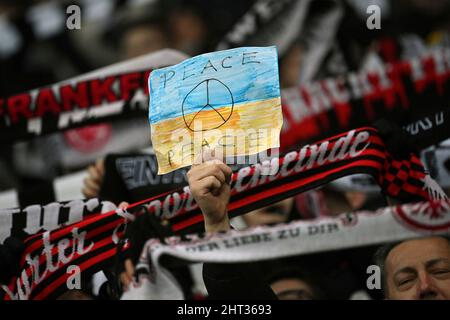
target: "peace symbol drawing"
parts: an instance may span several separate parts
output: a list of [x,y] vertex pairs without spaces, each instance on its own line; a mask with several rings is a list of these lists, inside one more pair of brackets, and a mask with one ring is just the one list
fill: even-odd
[[227,155],[250,155],[279,146],[279,134],[282,124],[281,100],[279,82],[277,49],[273,47],[245,47],[203,54],[186,60],[176,65],[154,70],[150,73],[149,82],[150,103],[149,108],[149,117],[152,145],[158,161],[158,174],[163,174],[192,164],[196,155],[200,152],[197,148],[227,146]]
[[[204,80],[199,83],[189,92],[183,100],[182,109],[183,119],[187,128],[192,131],[206,131],[219,128],[229,120],[233,113],[234,101],[233,95],[228,86],[227,86],[220,80],[212,78]],[[198,104],[198,95],[205,102],[196,108],[200,108],[196,113],[186,114],[185,111],[194,104]],[[194,126],[196,120],[201,122],[201,128],[197,130]],[[219,108],[213,106],[219,106],[224,105],[229,106],[226,108]]]

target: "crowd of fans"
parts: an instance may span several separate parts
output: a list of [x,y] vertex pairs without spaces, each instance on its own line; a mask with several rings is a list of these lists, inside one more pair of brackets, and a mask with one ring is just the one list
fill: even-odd
[[[97,1],[95,6],[87,1],[76,1],[81,7],[81,30],[69,30],[63,26],[39,35],[30,15],[33,9],[51,5],[52,1],[29,0],[13,1],[1,0],[0,8],[0,96],[7,96],[57,82],[110,64],[167,48],[175,49],[191,56],[215,50],[225,35],[257,1],[251,0],[231,1],[219,0],[127,1],[123,0]],[[377,246],[363,247],[291,257],[268,262],[225,265],[208,263],[192,268],[182,267],[172,270],[182,286],[186,299],[283,299],[287,300],[348,299],[450,299],[450,240],[443,236],[430,236]],[[388,1],[317,0],[312,3],[302,30],[279,57],[280,85],[284,88],[297,86],[306,81],[343,75],[351,71],[368,68],[379,61],[386,63],[417,56],[433,46],[449,44],[450,0],[404,0]],[[188,183],[204,216],[206,232],[225,232],[231,228],[242,229],[258,226],[335,216],[345,212],[380,209],[393,203],[377,190],[344,190],[336,183],[289,198],[283,201],[229,220],[226,209],[229,197],[229,181],[232,169],[221,162],[213,160],[181,171],[180,185]],[[80,190],[85,198],[97,197],[112,201],[124,208],[130,203],[149,198],[151,191],[145,189],[125,194],[123,186],[109,176],[108,153],[101,154],[93,161],[85,154],[79,152],[80,161],[67,166],[61,155],[69,147],[63,142],[66,133],[61,132],[23,142],[13,143],[3,146],[0,155],[0,190],[18,189],[21,207],[32,203],[25,197],[33,190],[33,201],[38,198],[40,204],[54,200],[47,193],[48,185],[55,178],[81,169],[86,170],[86,177]],[[87,279],[81,290],[70,290],[59,299],[117,299],[133,280],[135,264],[146,239],[172,235],[172,231],[154,217],[138,217],[126,231],[134,249],[126,256],[118,256],[118,265],[102,272],[108,280],[98,289],[98,278]],[[306,65],[314,63],[310,53],[319,45],[315,33],[326,32],[317,21],[332,6],[339,6],[343,16],[336,28],[334,37],[315,70],[305,76]],[[366,28],[367,6],[374,3],[381,7],[382,29],[370,30]],[[7,248],[21,246],[11,241],[2,246],[1,273],[12,275],[16,269],[8,265],[16,261]],[[367,266],[379,265],[382,272],[382,290],[367,289]],[[119,144],[111,153],[135,156],[146,144],[132,150]],[[179,185],[161,183],[152,193],[158,195]],[[138,124],[143,136],[149,137],[149,127],[145,119]],[[124,126],[112,130],[127,130],[136,120],[123,120]],[[273,45],[260,40],[241,45]],[[95,132],[99,125],[90,127]]]

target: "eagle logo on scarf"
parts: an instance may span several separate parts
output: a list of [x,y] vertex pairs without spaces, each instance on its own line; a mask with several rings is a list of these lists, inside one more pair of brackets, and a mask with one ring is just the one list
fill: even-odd
[[407,206],[397,206],[394,210],[394,215],[400,223],[409,228],[422,233],[439,233],[450,230],[450,216],[449,212],[450,208],[450,202],[447,198],[446,200],[437,200],[426,202],[421,202]]

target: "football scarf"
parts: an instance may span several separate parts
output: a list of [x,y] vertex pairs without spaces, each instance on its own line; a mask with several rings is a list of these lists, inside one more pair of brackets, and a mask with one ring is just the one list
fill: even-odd
[[124,201],[131,203],[146,199],[151,196],[176,189],[183,186],[187,183],[186,175],[187,169],[183,168],[164,175],[158,175],[157,160],[154,151],[149,153],[110,154],[106,157],[104,162],[105,170],[104,179],[99,192],[99,198],[108,200],[117,203]]
[[[109,154],[104,161],[105,170],[104,179],[100,189],[98,197],[116,203],[126,201],[130,203],[140,201],[156,195],[182,187],[188,183],[186,174],[189,168],[182,168],[163,175],[158,175],[158,169],[156,156],[152,149],[141,153]],[[245,165],[229,165],[234,172]]]
[[282,90],[282,98],[284,121],[281,143],[283,148],[287,149],[294,145],[314,141],[353,128],[372,124],[376,120],[382,118],[388,118],[404,128],[414,141],[416,146],[421,149],[446,139],[450,135],[449,117],[450,110],[447,106],[450,99],[450,50],[446,48],[433,50],[418,58],[391,64],[381,65],[371,71],[363,71],[350,73],[346,76],[307,83],[299,87]]
[[0,142],[9,142],[27,139],[53,132],[114,119],[121,119],[125,116],[132,116],[144,117],[148,110],[148,98],[147,79],[152,69],[175,64],[188,57],[177,51],[167,49],[122,62],[55,84],[49,87],[45,87],[20,94],[0,99]]
[[61,202],[54,202],[44,205],[31,205],[22,209],[18,208],[4,209],[0,209],[0,244],[10,236],[21,238],[25,238],[30,235],[34,235],[44,231],[49,231],[78,222],[95,214],[109,212],[117,208],[114,203],[107,201],[101,201],[95,198],[85,200],[76,200]]
[[[262,163],[239,169],[232,177],[230,202],[228,208],[231,217],[243,214],[317,187],[343,176],[358,173],[371,174],[384,191],[385,195],[404,201],[443,199],[447,198],[441,188],[425,172],[420,160],[412,153],[408,159],[395,159],[386,149],[376,130],[372,128],[360,128],[330,138],[289,153],[282,158],[274,158]],[[131,205],[127,211],[118,210],[91,217],[80,222],[58,229],[38,234],[27,239],[25,243],[26,248],[21,261],[22,273],[7,286],[2,286],[6,292],[5,299],[34,299],[55,298],[67,289],[66,282],[69,276],[65,269],[72,265],[77,265],[84,274],[93,274],[112,261],[119,238],[123,235],[126,221],[134,218],[133,212],[140,209],[144,203],[149,213],[170,221],[173,232],[188,233],[202,228],[203,216],[187,186],[181,189],[154,197]]]
[[286,51],[297,38],[300,32],[304,28],[303,24],[309,10],[311,0],[304,1],[282,0],[257,0],[247,13],[244,14],[218,44],[216,50],[222,50],[246,45],[255,46],[276,45],[281,57]]
[[[128,291],[123,292],[122,299],[156,300],[161,299],[183,299],[183,295],[176,280],[167,269],[171,261],[176,261],[177,266],[203,262],[225,264],[261,261],[299,255],[351,248],[368,245],[373,245],[419,237],[426,234],[450,234],[450,201],[424,202],[383,208],[373,212],[369,211],[353,212],[311,221],[295,221],[288,224],[281,224],[274,226],[261,226],[241,231],[234,230],[221,234],[207,234],[203,237],[192,235],[183,238],[173,237],[164,239],[164,243],[159,239],[150,239],[144,247],[135,272],[138,276],[138,282],[130,285]],[[165,264],[162,263],[162,255],[165,259]]]

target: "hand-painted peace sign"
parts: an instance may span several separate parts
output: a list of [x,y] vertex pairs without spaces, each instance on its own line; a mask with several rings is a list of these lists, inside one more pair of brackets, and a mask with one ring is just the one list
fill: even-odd
[[[196,85],[185,97],[182,104],[182,110],[183,118],[187,128],[192,131],[206,131],[216,129],[225,124],[230,118],[233,112],[234,104],[234,98],[229,88],[221,81],[217,79],[207,79]],[[194,121],[201,121],[201,130],[195,129],[194,126]],[[199,104],[199,101],[205,102]]]

